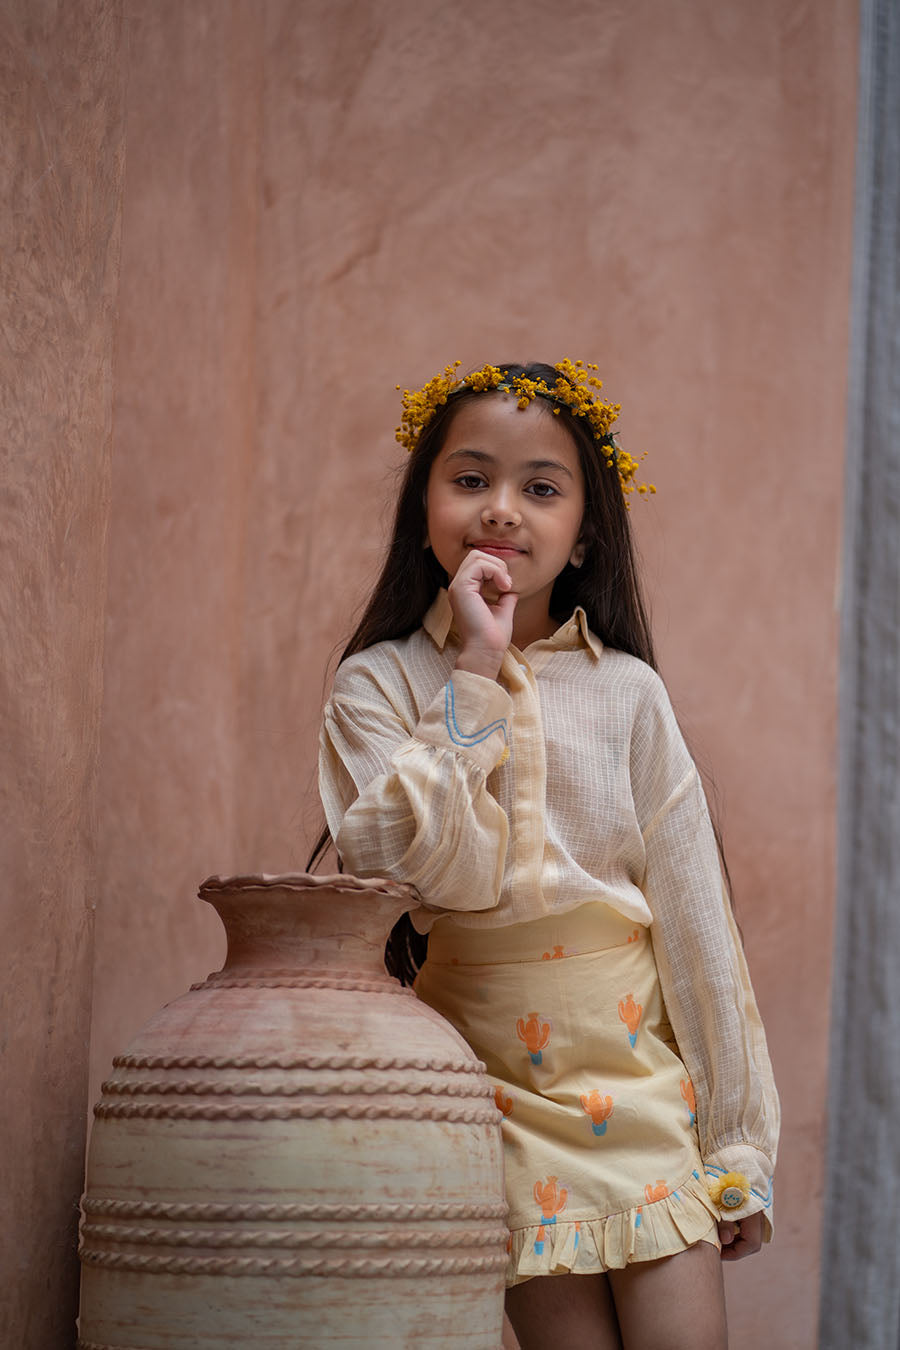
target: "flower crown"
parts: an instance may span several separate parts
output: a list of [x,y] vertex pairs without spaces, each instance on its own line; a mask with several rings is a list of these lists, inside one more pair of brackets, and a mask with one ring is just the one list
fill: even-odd
[[616,467],[622,490],[626,496],[635,490],[642,495],[656,493],[655,485],[636,483],[637,460],[618,446],[611,428],[620,411],[620,405],[608,403],[596,396],[603,383],[595,376],[598,366],[565,358],[553,366],[559,376],[551,387],[542,379],[535,380],[523,375],[511,376],[499,367],[489,365],[458,380],[455,373],[461,363],[458,359],[416,391],[403,390],[401,423],[396,429],[396,440],[410,452],[414,450],[422,433],[451,394],[465,387],[475,392],[497,391],[512,393],[517,397],[518,407],[523,410],[538,396],[554,403],[553,413],[558,416],[564,405],[572,414],[586,419],[609,467]]

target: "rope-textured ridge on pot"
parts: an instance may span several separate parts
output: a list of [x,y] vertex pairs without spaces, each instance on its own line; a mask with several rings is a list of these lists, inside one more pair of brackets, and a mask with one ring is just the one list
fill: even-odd
[[86,1223],[82,1230],[82,1249],[89,1252],[91,1242],[103,1244],[109,1242],[148,1246],[209,1248],[248,1247],[293,1249],[310,1248],[323,1252],[328,1249],[407,1248],[444,1249],[472,1245],[480,1247],[504,1247],[508,1236],[506,1228],[488,1228],[451,1231],[424,1231],[417,1229],[391,1229],[385,1232],[360,1232],[318,1229],[304,1232],[276,1230],[216,1230],[155,1228]]
[[238,1069],[283,1070],[304,1069],[312,1071],[329,1070],[339,1071],[372,1069],[382,1071],[448,1072],[479,1075],[486,1070],[482,1061],[473,1060],[362,1056],[356,1055],[248,1055],[226,1056],[190,1055],[126,1055],[114,1056],[113,1067],[131,1069]]
[[176,1275],[287,1276],[329,1276],[353,1278],[383,1276],[405,1277],[442,1276],[505,1271],[508,1260],[505,1251],[495,1256],[471,1257],[408,1258],[404,1257],[366,1258],[337,1257],[276,1259],[211,1257],[168,1257],[112,1252],[98,1252],[81,1248],[79,1255],[85,1264],[133,1272]]
[[94,1108],[94,1116],[99,1119],[127,1118],[154,1119],[254,1120],[333,1119],[344,1117],[356,1120],[394,1119],[444,1121],[471,1124],[495,1124],[502,1118],[497,1108],[467,1109],[446,1106],[424,1106],[399,1102],[360,1104],[307,1103],[279,1105],[273,1104],[251,1105],[247,1104],[223,1105],[212,1103],[205,1105],[181,1102],[163,1103],[110,1102],[101,1101]]
[[436,1080],[422,1082],[398,1080],[365,1080],[361,1082],[343,1081],[329,1084],[320,1082],[267,1084],[258,1082],[191,1080],[122,1080],[110,1079],[102,1084],[101,1090],[104,1095],[116,1096],[165,1095],[188,1096],[232,1096],[293,1097],[305,1095],[318,1096],[369,1096],[382,1095],[441,1096],[483,1098],[492,1096],[491,1087]]
[[505,1220],[509,1209],[505,1203],[484,1204],[470,1203],[383,1203],[367,1204],[289,1203],[279,1204],[247,1203],[231,1204],[212,1202],[204,1203],[118,1200],[85,1198],[82,1207],[86,1215],[136,1220],[155,1219],[190,1222],[326,1222],[357,1221],[369,1223],[384,1222],[401,1222]]

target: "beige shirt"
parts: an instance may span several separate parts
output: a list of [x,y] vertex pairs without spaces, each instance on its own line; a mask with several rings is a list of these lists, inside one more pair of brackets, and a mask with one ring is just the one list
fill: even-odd
[[324,717],[320,754],[320,790],[329,828],[345,867],[358,876],[385,876],[415,885],[423,902],[411,918],[423,932],[443,913],[467,927],[493,927],[524,922],[600,899],[650,931],[669,1019],[696,1093],[701,1154],[711,1177],[733,1170],[747,1175],[754,1192],[734,1218],[764,1208],[768,1216],[780,1114],[765,1039],[727,896],[703,790],[660,678],[641,660],[605,646],[591,633],[581,609],[551,637],[531,644],[524,653],[510,646],[496,681],[453,669],[458,648],[448,596],[442,590],[417,632],[353,655],[339,667]]

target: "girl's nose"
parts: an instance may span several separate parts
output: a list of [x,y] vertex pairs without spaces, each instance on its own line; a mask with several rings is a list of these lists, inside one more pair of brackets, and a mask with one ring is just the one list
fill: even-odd
[[485,506],[481,514],[482,524],[495,527],[510,528],[518,526],[521,522],[521,514],[506,503],[496,502]]

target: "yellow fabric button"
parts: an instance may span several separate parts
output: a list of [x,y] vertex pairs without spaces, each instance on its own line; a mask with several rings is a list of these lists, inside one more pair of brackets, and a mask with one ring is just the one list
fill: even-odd
[[727,1210],[738,1209],[750,1199],[750,1186],[746,1177],[741,1173],[730,1172],[725,1174],[709,1186],[709,1191],[713,1202],[721,1208]]

